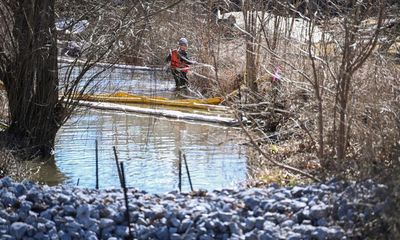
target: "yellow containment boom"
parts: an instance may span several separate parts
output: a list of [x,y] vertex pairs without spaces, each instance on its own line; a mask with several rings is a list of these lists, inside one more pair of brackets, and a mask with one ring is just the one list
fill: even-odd
[[210,98],[206,99],[171,99],[160,97],[155,97],[143,96],[131,94],[124,92],[115,92],[117,93],[109,94],[91,95],[87,94],[79,97],[80,100],[92,101],[101,102],[126,103],[133,103],[146,104],[161,105],[183,107],[204,109],[210,108],[206,105],[216,105],[222,102],[224,100],[219,97]]

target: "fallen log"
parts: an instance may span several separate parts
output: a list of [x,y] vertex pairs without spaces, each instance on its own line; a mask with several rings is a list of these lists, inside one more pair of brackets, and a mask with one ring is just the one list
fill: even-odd
[[239,124],[238,120],[235,118],[216,116],[205,115],[192,113],[183,112],[174,110],[162,109],[154,109],[137,107],[111,103],[99,102],[79,101],[77,104],[81,106],[85,106],[98,109],[111,110],[126,112],[130,112],[137,113],[152,115],[161,117],[172,118],[182,120],[186,120],[199,121],[219,124],[231,126],[235,126]]

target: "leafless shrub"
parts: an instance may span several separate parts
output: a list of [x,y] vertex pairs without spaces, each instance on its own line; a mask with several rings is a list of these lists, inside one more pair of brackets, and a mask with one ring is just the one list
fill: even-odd
[[21,163],[10,150],[1,149],[0,152],[0,178],[7,176],[9,176],[14,179],[18,181],[20,181],[24,179],[32,173],[33,169],[29,169],[25,166],[27,165],[21,164]]

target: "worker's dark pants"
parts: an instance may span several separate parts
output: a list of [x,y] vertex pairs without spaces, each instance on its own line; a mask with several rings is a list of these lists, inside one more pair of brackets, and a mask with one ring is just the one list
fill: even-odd
[[188,84],[188,80],[186,72],[179,71],[175,69],[172,69],[172,73],[174,77],[176,85],[176,88],[181,88],[179,87],[187,86]]

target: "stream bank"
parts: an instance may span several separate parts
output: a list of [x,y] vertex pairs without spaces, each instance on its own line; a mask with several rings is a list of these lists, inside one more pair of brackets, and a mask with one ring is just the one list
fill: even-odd
[[[388,191],[387,187],[369,180],[361,183],[332,180],[323,184],[289,187],[279,187],[274,184],[264,188],[238,189],[228,189],[194,194],[171,192],[164,194],[150,194],[132,188],[128,190],[129,213],[133,237],[137,239],[288,239],[363,239],[371,233],[378,235],[382,222],[379,218],[388,205],[386,198]],[[2,178],[0,182],[0,235],[5,239],[121,239],[129,235],[126,218],[123,194],[119,189],[97,190],[64,186],[49,187],[37,185],[28,181],[14,182],[9,178]]]

